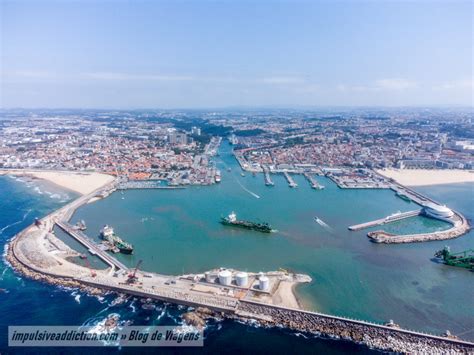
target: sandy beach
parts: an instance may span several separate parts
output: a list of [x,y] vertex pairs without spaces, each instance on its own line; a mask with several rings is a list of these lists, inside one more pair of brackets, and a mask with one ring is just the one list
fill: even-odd
[[443,170],[421,169],[387,169],[383,170],[377,170],[378,173],[386,177],[391,178],[403,185],[410,186],[424,186],[445,184],[462,183],[469,182],[474,183],[474,172],[467,170]]
[[112,181],[114,177],[106,174],[94,172],[76,172],[36,170],[6,170],[0,171],[0,175],[6,175],[8,174],[18,176],[27,176],[48,181],[57,185],[63,188],[65,188],[83,195],[87,194],[103,186]]

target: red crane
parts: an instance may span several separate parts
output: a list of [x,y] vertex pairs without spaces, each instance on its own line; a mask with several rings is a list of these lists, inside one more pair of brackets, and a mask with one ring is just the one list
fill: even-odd
[[134,283],[137,279],[136,274],[140,265],[142,264],[143,260],[139,260],[134,269],[128,276],[128,282]]

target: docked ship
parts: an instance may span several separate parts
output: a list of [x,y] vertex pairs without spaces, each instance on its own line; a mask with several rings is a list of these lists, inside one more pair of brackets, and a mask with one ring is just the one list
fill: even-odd
[[119,249],[120,252],[126,254],[132,254],[133,252],[133,246],[130,244],[124,241],[118,236],[115,234],[113,228],[107,225],[106,225],[101,229],[100,234],[101,238],[114,246]]
[[237,220],[237,216],[233,211],[232,213],[227,216],[229,217],[222,217],[220,223],[224,225],[233,226],[248,229],[257,231],[265,233],[270,233],[274,231],[268,223],[259,223],[247,221]]
[[397,192],[396,195],[400,198],[408,202],[411,202],[411,200],[408,195],[405,194],[401,192]]

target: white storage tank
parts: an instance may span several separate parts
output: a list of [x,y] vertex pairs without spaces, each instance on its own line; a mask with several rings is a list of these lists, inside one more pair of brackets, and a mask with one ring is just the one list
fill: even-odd
[[206,282],[210,282],[208,283],[212,282],[212,274],[208,271],[206,272],[205,273],[205,278]]
[[238,272],[235,277],[235,279],[237,286],[239,286],[243,287],[247,286],[248,282],[248,274],[245,272]]
[[232,273],[228,270],[221,270],[218,275],[219,283],[223,285],[231,285],[232,277]]
[[269,289],[269,280],[267,276],[260,276],[259,279],[259,289],[263,291],[265,291]]

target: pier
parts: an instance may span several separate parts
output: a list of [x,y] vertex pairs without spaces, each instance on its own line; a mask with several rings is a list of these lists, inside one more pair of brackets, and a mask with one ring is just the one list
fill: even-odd
[[400,213],[396,213],[386,217],[372,221],[351,226],[347,228],[352,231],[356,231],[376,226],[397,221],[416,216],[420,215],[422,212],[421,208],[420,210],[416,210]]
[[103,250],[95,243],[82,232],[78,230],[72,225],[67,222],[61,221],[57,221],[56,224],[59,227],[65,232],[87,248],[90,253],[98,257],[111,267],[117,270],[122,270],[127,271],[128,267],[123,264]]
[[274,183],[271,178],[269,169],[268,168],[264,168],[264,175],[265,185],[268,186],[274,186]]
[[303,175],[308,181],[313,189],[319,189],[317,190],[324,189],[324,186],[320,185],[316,179],[308,173],[306,171]]
[[[254,282],[248,282],[246,287],[234,286],[232,279],[224,284],[207,282],[205,275],[192,275],[170,276],[139,270],[130,276],[128,268],[113,257],[102,250],[83,233],[79,231],[68,221],[77,208],[96,196],[110,193],[116,185],[112,184],[81,197],[49,215],[17,234],[7,246],[7,259],[16,270],[29,277],[58,285],[87,288],[95,290],[112,291],[119,293],[195,307],[205,307],[234,319],[238,318],[255,319],[270,326],[280,326],[300,332],[314,333],[320,336],[345,339],[376,349],[389,352],[427,353],[472,352],[474,348],[474,343],[452,338],[418,332],[369,322],[302,310],[297,307],[282,306],[280,288],[283,290],[300,282],[309,282],[299,280],[298,275],[281,272],[265,273],[269,288],[259,291]],[[61,243],[52,232],[55,224],[107,263],[111,268],[104,270],[91,269],[72,263],[68,257],[78,255],[75,251]],[[255,273],[248,273],[248,281],[260,276]],[[112,272],[118,268],[120,272]]]
[[288,172],[284,171],[283,173],[287,181],[288,181],[289,187],[294,188],[296,188],[298,185],[297,184],[289,174]]

